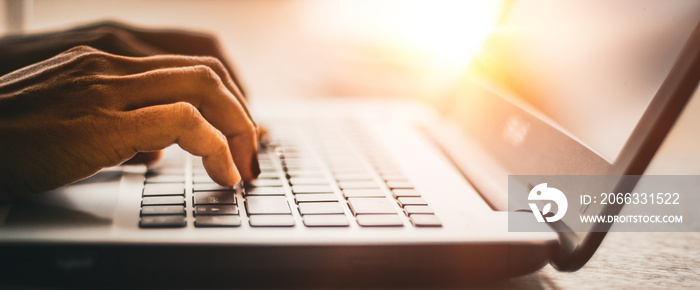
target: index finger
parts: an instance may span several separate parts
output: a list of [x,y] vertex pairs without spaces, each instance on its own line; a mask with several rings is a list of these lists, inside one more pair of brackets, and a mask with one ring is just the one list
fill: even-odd
[[226,136],[234,160],[244,180],[253,180],[259,173],[257,162],[257,135],[255,127],[242,104],[231,93],[222,82],[218,75],[208,66],[199,65],[187,67],[160,69],[132,75],[104,77],[107,83],[114,86],[118,95],[122,96],[123,109],[130,110],[149,106],[182,102],[187,102],[195,106],[206,119],[210,123]]
[[155,55],[147,57],[122,57],[129,64],[125,69],[131,73],[138,73],[156,69],[184,67],[199,65],[205,65],[209,67],[218,75],[222,82],[243,106],[250,119],[255,123],[245,105],[246,100],[240,87],[236,80],[232,79],[233,76],[227,71],[225,64],[215,57],[189,56],[185,55]]

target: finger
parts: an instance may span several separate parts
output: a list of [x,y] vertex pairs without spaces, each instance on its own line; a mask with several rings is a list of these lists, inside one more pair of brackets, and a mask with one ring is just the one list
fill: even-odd
[[161,69],[133,75],[105,77],[107,82],[115,88],[116,94],[122,96],[127,105],[126,110],[162,104],[169,104],[179,102],[187,102],[195,106],[207,120],[227,137],[234,160],[245,180],[251,180],[259,174],[259,168],[255,166],[257,147],[256,129],[241,103],[228,91],[216,73],[209,66],[200,65],[190,67]]
[[[222,62],[216,58],[212,57],[177,55],[156,55],[148,57],[126,58],[128,64],[127,71],[132,74],[140,73],[152,70],[166,68],[174,68],[201,65],[205,65],[211,68],[219,77],[225,86],[236,98],[241,104],[246,105],[246,100],[242,92],[236,82],[231,77],[228,71]],[[246,113],[251,120],[253,120],[246,106],[244,106]]]
[[257,128],[258,140],[258,144],[262,146],[265,146],[269,145],[272,141],[269,132],[266,128],[262,126],[258,126]]
[[84,26],[79,26],[62,32],[54,33],[61,38],[65,35],[73,35],[98,36],[99,38],[93,41],[80,43],[80,44],[94,47],[107,52],[125,56],[146,56],[160,54],[170,53],[150,44],[138,37],[129,29],[123,25],[119,25],[115,22],[100,22],[102,23],[91,24]]
[[246,93],[233,65],[227,59],[223,53],[218,40],[213,36],[209,34],[191,31],[168,29],[151,29],[139,28],[115,22],[102,23],[99,27],[109,27],[126,31],[150,45],[158,48],[170,54],[175,54],[199,56],[209,56],[220,60],[236,86],[239,90],[243,99],[246,99]]
[[87,38],[86,42],[80,44],[85,44],[109,53],[126,56],[148,56],[163,53],[163,51],[142,41],[141,39],[125,31],[110,29],[104,28],[106,29],[95,29],[97,30],[83,32]]
[[87,31],[83,32],[67,32],[17,37],[7,41],[3,41],[0,47],[0,59],[2,59],[0,66],[0,76],[23,67],[48,59],[60,53],[80,45],[89,45],[89,46],[111,54],[127,56],[143,56],[152,55],[159,52],[158,49],[140,41],[140,39],[124,33]]
[[194,155],[202,157],[203,163],[207,172],[214,181],[222,185],[230,186],[241,180],[241,176],[232,160],[227,139],[223,134],[206,121],[193,105],[183,102],[178,103],[146,107],[125,113],[120,130],[125,139],[123,141],[127,149],[137,152],[160,150],[174,143],[178,143],[181,148]]
[[[109,46],[99,48],[102,50],[119,55],[132,56],[141,56],[161,54],[175,54],[199,56],[209,56],[220,60],[233,82],[240,92],[241,98],[247,99],[245,90],[235,69],[224,55],[217,39],[212,35],[190,31],[170,29],[151,29],[139,28],[123,23],[112,21],[102,21],[72,28],[64,32],[44,34],[37,34],[38,38],[43,39],[50,36],[65,34],[83,34],[96,32],[102,34],[107,38],[111,37],[127,40],[126,43],[134,43],[133,47],[128,47],[131,51],[116,51]],[[64,48],[57,52],[63,51],[75,45],[95,45],[83,41]]]

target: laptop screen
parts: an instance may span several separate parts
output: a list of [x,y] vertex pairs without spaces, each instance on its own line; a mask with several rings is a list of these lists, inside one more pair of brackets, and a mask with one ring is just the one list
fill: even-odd
[[[638,0],[580,0],[564,1],[519,0],[508,1],[497,27],[476,56],[462,91],[444,111],[460,124],[470,141],[464,142],[465,152],[456,163],[494,209],[514,211],[530,208],[508,205],[509,191],[526,193],[542,180],[532,176],[553,175],[641,175],[700,81],[698,63],[700,31],[700,1],[690,0],[668,1]],[[591,224],[591,230],[568,234],[562,239],[567,246],[555,264],[564,269],[577,269],[592,255],[610,224]],[[592,191],[608,192],[626,192],[633,189],[637,179],[620,177],[609,184],[594,184]],[[620,207],[596,205],[578,208],[588,214],[617,213]],[[564,186],[561,190],[573,195],[577,189]],[[514,184],[508,183],[508,176],[516,176]],[[567,217],[562,220],[564,225],[572,221]]]
[[700,1],[664,1],[628,0],[606,1],[521,1],[507,5],[499,26],[474,61],[481,71],[487,74],[489,79],[508,89],[527,106],[543,115],[545,120],[600,155],[611,164],[615,161],[637,123],[673,66],[682,48],[700,19]]

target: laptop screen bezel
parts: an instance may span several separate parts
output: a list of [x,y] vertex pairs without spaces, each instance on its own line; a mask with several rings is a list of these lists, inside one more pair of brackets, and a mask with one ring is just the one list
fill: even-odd
[[[683,48],[671,71],[667,76],[625,144],[618,158],[611,164],[607,174],[612,175],[622,175],[630,177],[618,183],[619,190],[612,192],[624,192],[625,188],[632,190],[638,179],[636,175],[642,175],[690,99],[697,90],[700,79],[700,23],[699,21]],[[604,238],[606,231],[587,233],[570,252],[551,262],[558,269],[568,271],[579,269],[588,261]],[[622,205],[609,205],[601,211],[607,214],[617,214],[621,209]],[[597,224],[607,230],[612,224]]]
[[[464,172],[483,197],[505,194],[501,191],[496,193],[487,183],[504,182],[502,174],[512,175],[642,175],[654,155],[697,87],[700,80],[700,23],[698,23],[662,84],[645,111],[616,159],[611,163],[572,136],[560,129],[535,110],[530,110],[526,104],[518,103],[518,99],[508,95],[513,93],[502,89],[477,76],[470,79],[461,91],[461,95],[467,95],[467,100],[451,100],[447,114],[461,124],[466,135],[481,147],[502,170],[498,173],[480,172],[478,178]],[[552,261],[554,267],[563,271],[575,271],[588,261],[604,238],[611,224],[596,224],[596,230],[586,233],[560,233],[561,250]],[[615,188],[609,188],[613,192],[633,190],[636,180],[632,177],[620,181]],[[514,136],[525,140],[516,144],[506,136],[513,126],[513,119],[524,136]],[[602,209],[600,213],[613,214],[619,213],[620,206],[610,205]]]

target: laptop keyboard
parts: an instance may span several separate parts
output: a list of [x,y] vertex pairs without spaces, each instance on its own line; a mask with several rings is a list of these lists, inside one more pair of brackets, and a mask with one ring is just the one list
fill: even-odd
[[[185,154],[182,163],[164,164],[147,171],[142,197],[140,228],[186,227],[192,219],[194,227],[240,227],[245,221],[252,227],[348,227],[354,224],[364,227],[402,227],[409,224],[418,227],[441,227],[441,221],[409,180],[370,137],[356,126],[313,122],[298,124],[281,122],[272,127],[271,134],[277,138],[263,147],[258,155],[261,171],[260,177],[249,184],[227,187],[220,186],[211,180],[204,169],[200,159]],[[187,158],[192,158],[192,162],[187,162]]]

